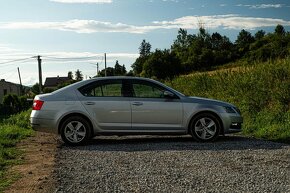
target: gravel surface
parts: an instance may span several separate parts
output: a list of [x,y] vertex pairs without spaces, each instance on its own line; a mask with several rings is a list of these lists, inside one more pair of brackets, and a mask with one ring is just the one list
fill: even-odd
[[71,147],[63,145],[58,150],[56,167],[54,174],[58,183],[56,192],[157,192],[232,192],[290,192],[290,145],[246,138],[245,137],[233,136],[222,137],[217,141],[213,143],[200,143],[194,142],[190,136],[135,136],[119,137],[116,136],[112,137],[97,137],[91,141],[87,146]]

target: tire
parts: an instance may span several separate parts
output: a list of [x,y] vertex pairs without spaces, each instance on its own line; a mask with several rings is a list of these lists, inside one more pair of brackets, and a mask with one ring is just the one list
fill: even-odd
[[219,121],[217,117],[214,115],[210,113],[202,113],[200,114],[199,114],[192,119],[190,126],[190,133],[194,139],[200,142],[208,142],[216,140],[221,130],[221,126]]
[[81,117],[77,116],[74,116],[67,118],[63,123],[61,127],[61,137],[62,139],[66,144],[74,146],[83,144],[90,138],[91,134],[91,129],[90,125],[87,120]]

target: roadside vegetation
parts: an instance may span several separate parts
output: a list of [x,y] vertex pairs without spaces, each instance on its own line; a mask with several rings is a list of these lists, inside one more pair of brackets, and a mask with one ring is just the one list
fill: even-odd
[[7,174],[7,169],[11,166],[15,164],[21,163],[20,155],[23,153],[20,150],[16,149],[16,144],[21,140],[25,138],[33,135],[33,131],[30,126],[29,119],[30,114],[31,110],[27,110],[11,116],[6,119],[0,120],[0,193],[10,184],[17,178],[17,174]]
[[257,31],[254,35],[243,29],[238,35],[235,42],[231,42],[229,38],[216,32],[211,34],[201,27],[197,34],[189,34],[185,29],[180,29],[176,38],[169,49],[151,51],[151,44],[145,40],[142,41],[139,50],[140,55],[132,65],[133,71],[135,76],[142,76],[160,80],[187,95],[205,97],[217,99],[229,102],[234,104],[241,109],[244,119],[243,132],[244,134],[275,141],[290,142],[290,33],[286,31],[282,25],[277,25],[272,33],[267,33],[262,30]]
[[217,99],[233,103],[241,109],[244,118],[243,133],[249,135],[260,138],[283,142],[290,142],[290,58],[258,63],[248,66],[241,66],[236,69],[220,70],[181,76],[172,80],[167,82],[167,84],[189,96],[197,96]]

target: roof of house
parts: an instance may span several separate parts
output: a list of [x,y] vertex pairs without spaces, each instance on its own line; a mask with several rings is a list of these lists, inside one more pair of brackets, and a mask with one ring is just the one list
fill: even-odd
[[55,87],[60,84],[68,81],[71,80],[69,77],[62,77],[56,76],[58,77],[47,77],[44,84],[44,87]]
[[15,83],[6,81],[5,79],[0,79],[0,84],[2,82],[3,83],[10,84],[18,86],[20,86],[20,84]]

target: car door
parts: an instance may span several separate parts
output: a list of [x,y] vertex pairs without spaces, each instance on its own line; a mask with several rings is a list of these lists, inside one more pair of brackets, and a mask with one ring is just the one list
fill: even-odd
[[131,80],[132,96],[131,100],[132,118],[132,128],[133,130],[151,131],[155,132],[156,131],[179,131],[183,130],[182,125],[183,107],[181,102],[178,96],[167,98],[164,94],[165,88],[152,82],[144,80]]
[[101,129],[105,131],[118,131],[122,130],[131,129],[131,112],[130,101],[128,97],[124,97],[122,92],[123,84],[122,80],[113,79],[111,80],[100,80],[90,84],[80,89],[83,96],[80,100],[87,111],[91,116],[99,127]]

